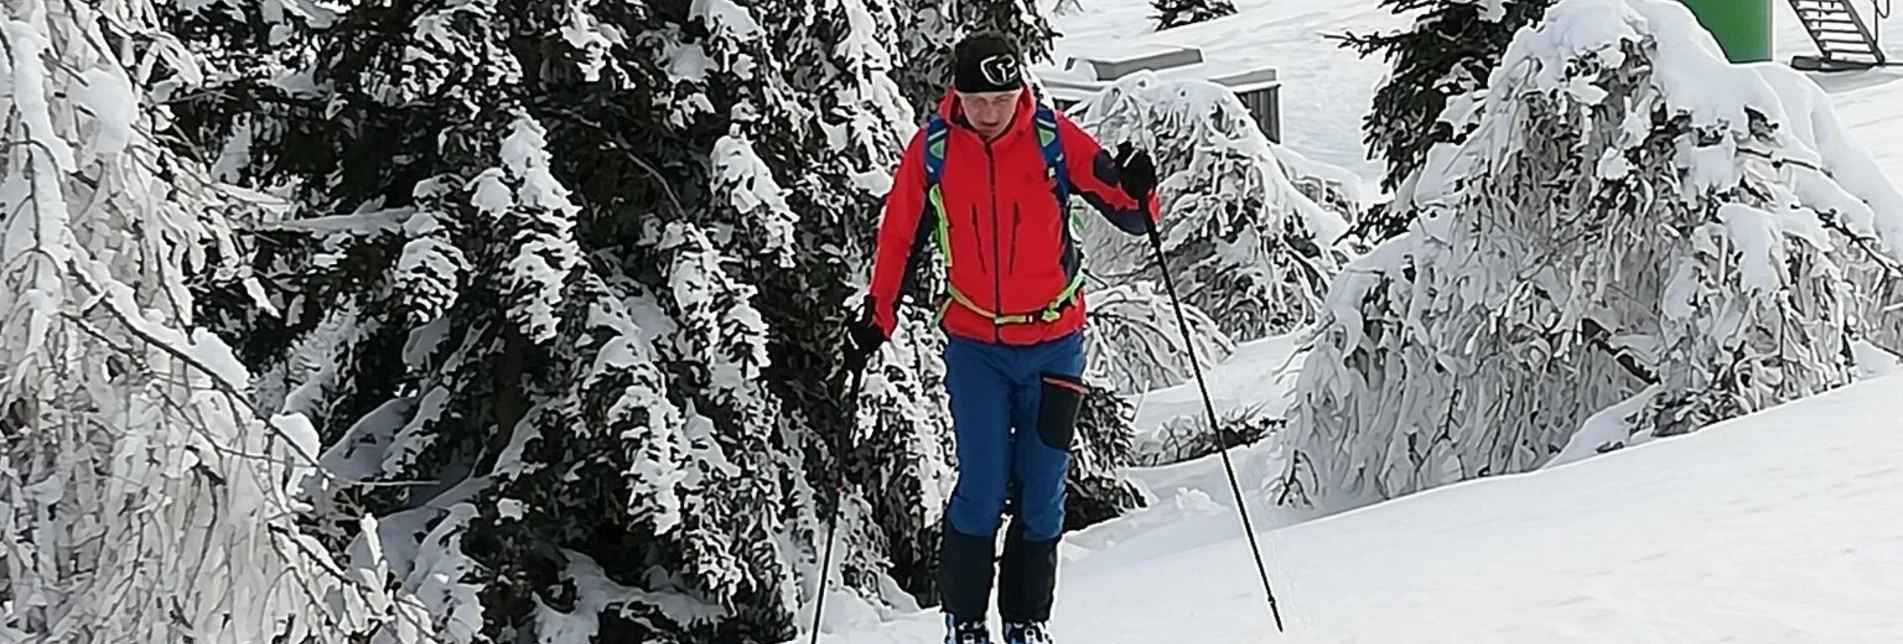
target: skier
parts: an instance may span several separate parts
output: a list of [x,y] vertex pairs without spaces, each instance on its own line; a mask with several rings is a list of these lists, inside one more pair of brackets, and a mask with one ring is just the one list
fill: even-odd
[[[1051,641],[1045,627],[1051,613],[1074,422],[1084,393],[1084,307],[1078,239],[1069,215],[1068,197],[1072,188],[1123,232],[1156,235],[1155,169],[1148,155],[1123,143],[1116,159],[1070,119],[1039,101],[1022,77],[1019,53],[1007,38],[986,32],[963,39],[953,50],[953,86],[902,155],[879,227],[865,315],[848,330],[847,368],[858,371],[896,328],[895,302],[930,239],[935,239],[947,267],[949,291],[938,307],[938,322],[946,335],[945,378],[956,443],[957,484],[945,513],[940,576],[950,644],[989,644],[986,614],[995,571],[1005,643],[1038,644]],[[1014,514],[996,571],[993,552],[1009,494]]]

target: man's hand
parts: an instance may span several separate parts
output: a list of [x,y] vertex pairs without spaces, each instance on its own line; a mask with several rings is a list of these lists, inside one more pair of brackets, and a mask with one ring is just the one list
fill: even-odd
[[[1117,161],[1120,171],[1120,187],[1130,196],[1140,204],[1147,203],[1157,183],[1155,168],[1147,152],[1134,149],[1128,141],[1119,144]],[[1153,244],[1160,252],[1161,246],[1160,230],[1153,219],[1144,217],[1145,231]]]
[[1146,201],[1156,186],[1157,180],[1155,167],[1147,152],[1135,149],[1128,141],[1119,144],[1118,149],[1117,163],[1120,175],[1119,186],[1133,199],[1141,203]]
[[874,320],[872,301],[869,297],[864,315],[856,321],[848,323],[846,331],[847,345],[844,349],[844,364],[847,369],[854,372],[864,369],[872,354],[876,352],[886,339],[883,329]]

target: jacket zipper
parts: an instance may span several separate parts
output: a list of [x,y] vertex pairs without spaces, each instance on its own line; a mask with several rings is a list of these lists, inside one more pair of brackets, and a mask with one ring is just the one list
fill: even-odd
[[[991,141],[986,140],[984,146],[987,160],[988,178],[987,192],[990,196],[993,251],[992,255],[994,287],[993,294],[994,300],[992,309],[995,315],[1002,315],[1001,280],[1000,242],[996,169],[995,159]],[[1001,342],[1001,325],[994,320],[994,340]]]
[[1015,274],[1015,260],[1017,255],[1019,236],[1021,229],[1021,207],[1014,201],[1013,210],[1012,244],[1010,246],[1010,251],[1009,260],[1007,264],[1007,270]]
[[976,205],[972,204],[969,212],[972,225],[971,232],[974,242],[975,248],[979,255],[979,262],[981,270],[991,270],[983,264],[985,264],[985,255],[982,241],[980,224]]

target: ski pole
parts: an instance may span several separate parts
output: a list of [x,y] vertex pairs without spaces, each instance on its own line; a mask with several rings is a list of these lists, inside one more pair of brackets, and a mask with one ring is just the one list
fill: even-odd
[[[827,584],[837,528],[843,519],[843,492],[846,466],[845,459],[841,458],[836,464],[833,483],[834,499],[833,519],[827,533],[827,541],[823,555],[811,635],[811,643],[817,644],[825,600],[828,593]],[[852,412],[852,421],[856,425],[862,390],[864,367],[854,372],[851,386],[849,387]]]
[[1217,425],[1217,417],[1193,348],[1193,342],[1182,306],[1167,267],[1160,234],[1155,223],[1151,223],[1148,235],[1155,253],[1158,270],[1162,275],[1167,291],[1174,306],[1176,317],[1185,342],[1185,349],[1189,354],[1189,359],[1204,405],[1210,429],[1214,432],[1220,455],[1225,468],[1245,534],[1248,539],[1265,592],[1278,632],[1285,632],[1283,624],[1259,546],[1247,512],[1246,505],[1234,468],[1228,453],[1228,446]]

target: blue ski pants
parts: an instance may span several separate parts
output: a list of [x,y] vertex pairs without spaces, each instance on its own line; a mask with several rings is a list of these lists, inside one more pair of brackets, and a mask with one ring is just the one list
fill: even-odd
[[1065,523],[1065,489],[1075,422],[1085,391],[1080,375],[1085,361],[1082,330],[1059,339],[1028,346],[992,344],[951,336],[945,350],[946,384],[954,429],[957,482],[945,513],[945,528],[940,572],[945,609],[955,621],[983,621],[993,584],[995,545],[1008,499],[1015,519],[1007,533],[1001,558],[995,558],[999,615],[1010,623],[1049,619],[1055,586],[1058,542]]
[[952,335],[945,350],[946,385],[954,428],[958,479],[947,513],[950,525],[965,535],[990,537],[999,529],[1008,493],[1015,492],[1015,514],[1023,521],[1023,538],[1032,541],[1052,540],[1061,534],[1064,521],[1064,494],[1076,413],[1081,400],[1080,377],[1084,361],[1082,331],[1041,344],[1022,346],[982,343]]

